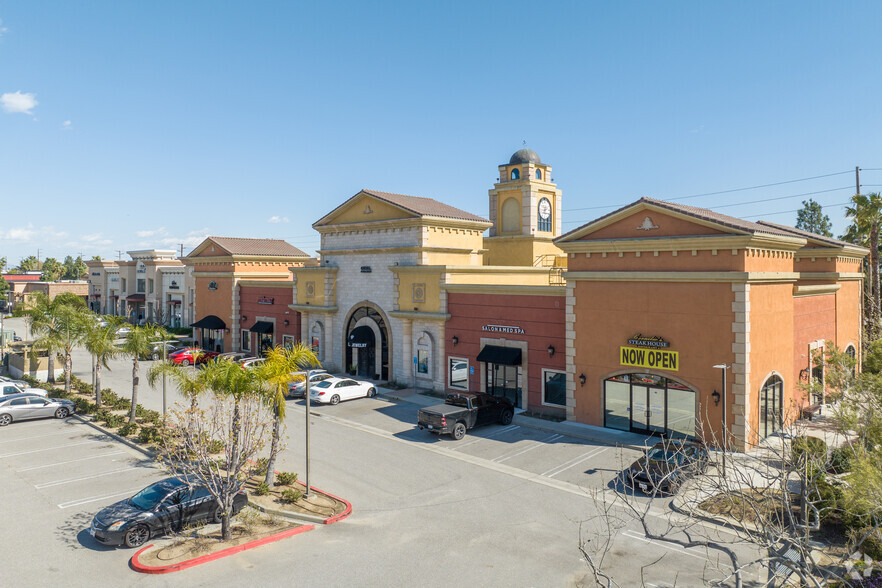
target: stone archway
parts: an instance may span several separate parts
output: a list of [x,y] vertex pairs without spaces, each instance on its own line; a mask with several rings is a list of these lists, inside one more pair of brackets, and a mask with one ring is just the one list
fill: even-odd
[[355,304],[347,315],[343,330],[344,356],[344,369],[350,374],[384,381],[390,379],[392,362],[392,343],[389,319],[380,307],[370,301],[363,301]]

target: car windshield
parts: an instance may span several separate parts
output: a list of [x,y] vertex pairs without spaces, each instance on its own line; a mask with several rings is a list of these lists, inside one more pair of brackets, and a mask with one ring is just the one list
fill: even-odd
[[665,462],[672,464],[679,464],[682,460],[682,454],[675,450],[670,448],[667,449],[656,447],[649,450],[647,457],[648,461]]
[[136,507],[142,510],[153,510],[168,493],[169,489],[168,484],[155,484],[145,488],[130,499],[129,502]]

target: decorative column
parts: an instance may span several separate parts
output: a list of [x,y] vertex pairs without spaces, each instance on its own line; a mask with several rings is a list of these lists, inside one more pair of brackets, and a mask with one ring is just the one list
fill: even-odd
[[751,441],[750,404],[750,283],[732,283],[734,298],[732,305],[733,316],[732,331],[735,337],[731,347],[735,360],[732,366],[732,391],[733,397],[730,448],[739,451],[744,451]]

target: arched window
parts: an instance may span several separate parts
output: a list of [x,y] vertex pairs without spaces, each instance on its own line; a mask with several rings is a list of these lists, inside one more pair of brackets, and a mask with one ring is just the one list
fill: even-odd
[[511,179],[514,180],[518,180],[520,177],[519,169],[516,168],[511,170]]
[[513,232],[518,232],[520,229],[520,220],[521,218],[519,202],[514,198],[508,198],[503,204],[501,212],[502,220],[502,233]]
[[776,375],[772,375],[766,381],[760,390],[759,399],[759,428],[758,433],[761,439],[773,434],[777,432],[781,428],[783,419],[783,382],[780,377]]
[[539,180],[543,179],[542,178],[542,174],[541,170],[537,169],[535,172],[535,178]]
[[856,374],[857,363],[856,362],[856,349],[853,345],[849,344],[845,351],[846,355],[850,357],[853,362],[851,371],[853,376]]
[[545,232],[552,232],[552,209],[549,200],[546,198],[541,198],[538,204],[537,211],[538,215],[537,230]]

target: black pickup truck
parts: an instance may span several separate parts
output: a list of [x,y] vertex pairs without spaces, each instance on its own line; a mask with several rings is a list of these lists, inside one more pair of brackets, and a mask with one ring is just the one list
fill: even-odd
[[512,421],[514,414],[514,407],[509,399],[475,392],[448,393],[445,403],[424,408],[418,411],[418,425],[420,429],[427,429],[431,432],[439,434],[450,434],[454,439],[459,440],[465,436],[467,430],[477,426],[493,423],[499,423],[503,425],[509,425]]

